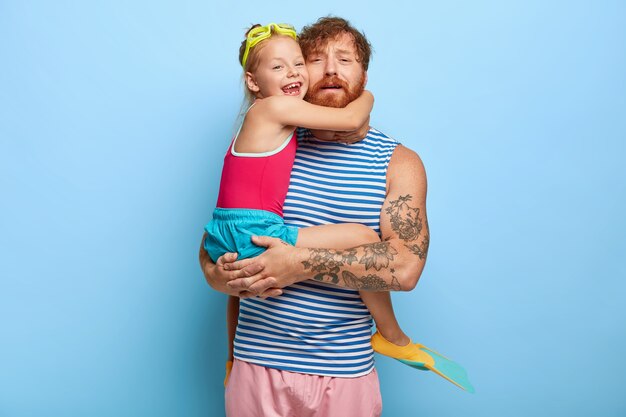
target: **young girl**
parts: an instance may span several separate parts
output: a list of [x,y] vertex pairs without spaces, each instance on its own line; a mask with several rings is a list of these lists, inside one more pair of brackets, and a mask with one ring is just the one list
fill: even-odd
[[[210,223],[205,228],[208,234],[203,245],[214,262],[226,252],[237,252],[240,259],[256,256],[266,250],[251,243],[250,236],[257,235],[277,237],[290,244],[302,247],[343,249],[381,241],[375,231],[361,224],[338,224],[298,228],[285,225],[281,216],[297,145],[296,126],[314,129],[340,131],[354,131],[366,122],[373,105],[373,96],[367,91],[344,108],[332,108],[314,105],[303,100],[309,85],[308,75],[294,27],[272,23],[265,26],[255,25],[246,33],[246,39],[241,45],[239,58],[243,68],[248,97],[252,103],[244,117],[242,125],[233,140],[225,157],[217,205]],[[363,291],[359,294],[371,313],[377,328],[379,352],[422,368],[433,364],[433,357],[413,344],[401,353],[402,348],[380,339],[384,335],[402,332],[395,318],[388,293]],[[229,357],[227,364],[226,385],[233,358],[233,341],[238,316],[239,298],[230,296],[228,305]]]

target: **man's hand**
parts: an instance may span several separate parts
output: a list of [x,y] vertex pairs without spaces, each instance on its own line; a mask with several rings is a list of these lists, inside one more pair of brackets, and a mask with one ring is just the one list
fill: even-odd
[[[231,267],[233,262],[237,261],[237,253],[227,253],[223,255],[214,263],[204,248],[203,244],[206,234],[203,237],[199,253],[200,264],[207,283],[215,290],[231,295],[241,297],[246,297],[256,295],[249,292],[244,289],[233,289],[226,284],[230,281],[256,275],[262,271],[263,267],[253,259],[248,259],[237,262],[238,268]],[[282,294],[281,290],[277,288],[269,288],[261,295],[264,297],[270,297]],[[231,266],[229,269],[224,268],[225,264]]]
[[[275,297],[284,293],[278,288],[265,287],[263,293],[252,293],[245,288],[239,289],[233,289],[227,285],[229,281],[255,276],[263,271],[263,266],[254,260],[257,258],[245,259],[237,262],[237,265],[233,266],[233,262],[237,261],[237,253],[226,253],[218,258],[215,264],[204,248],[205,233],[200,244],[200,266],[207,282],[214,290],[222,292],[226,294],[244,298],[258,295],[263,298],[271,297]],[[223,267],[226,265],[230,266],[227,268]]]
[[290,245],[279,239],[266,236],[256,236],[251,239],[254,244],[268,248],[264,253],[255,258],[224,263],[224,269],[235,273],[240,277],[228,281],[227,285],[231,291],[240,292],[240,296],[244,297],[257,295],[265,298],[270,296],[281,288],[288,286],[306,278],[301,276],[302,268],[298,261],[300,249]]

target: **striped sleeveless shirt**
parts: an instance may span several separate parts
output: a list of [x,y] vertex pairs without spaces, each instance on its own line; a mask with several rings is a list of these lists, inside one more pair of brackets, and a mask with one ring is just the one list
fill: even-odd
[[[374,367],[373,353],[370,342],[372,319],[357,291],[311,280],[307,280],[285,288],[281,296],[267,299],[251,298],[240,300],[240,312],[234,346],[234,358],[266,367],[302,373],[350,378],[368,374]],[[371,128],[364,140],[350,145],[315,140],[307,129],[298,129],[298,146],[283,211],[286,224],[302,227],[338,223],[362,223],[380,233],[380,211],[386,195],[386,174],[389,160],[399,142]]]

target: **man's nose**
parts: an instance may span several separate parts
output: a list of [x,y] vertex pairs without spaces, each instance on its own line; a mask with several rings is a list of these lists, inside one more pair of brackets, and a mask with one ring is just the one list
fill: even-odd
[[336,75],[337,74],[336,65],[335,61],[332,59],[328,59],[325,63],[325,75],[328,76]]

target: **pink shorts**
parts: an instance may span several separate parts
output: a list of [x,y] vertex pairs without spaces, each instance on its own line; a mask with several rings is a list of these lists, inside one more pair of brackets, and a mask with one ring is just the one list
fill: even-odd
[[303,374],[263,367],[235,359],[225,393],[226,417],[332,417],[336,416],[347,417],[379,417],[382,412],[382,402],[378,377],[375,369],[367,375],[355,378],[344,378]]

